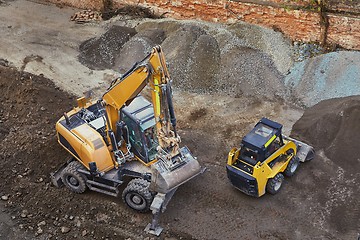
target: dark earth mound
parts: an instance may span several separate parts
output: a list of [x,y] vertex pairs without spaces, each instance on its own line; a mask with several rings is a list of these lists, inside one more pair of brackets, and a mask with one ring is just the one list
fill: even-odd
[[301,138],[304,138],[318,149],[323,149],[327,157],[350,173],[356,174],[360,169],[355,167],[360,165],[360,149],[358,139],[360,139],[360,96],[351,96],[353,97],[339,98],[322,101],[306,111],[302,117],[293,127],[293,134],[294,136],[301,134]]
[[319,209],[322,209],[319,213],[324,216],[329,215],[329,223],[331,227],[342,233],[353,231],[359,232],[360,228],[359,218],[360,214],[359,188],[360,176],[359,170],[360,162],[360,149],[359,145],[360,133],[360,96],[353,96],[349,97],[325,100],[306,110],[304,114],[296,123],[293,127],[292,136],[303,140],[315,147],[318,152],[317,158],[311,162],[311,171],[308,178],[313,182],[315,190],[313,197],[321,204]]
[[[100,202],[97,202],[97,195],[86,194],[83,198],[70,192],[63,188],[59,189],[53,187],[50,182],[49,174],[56,169],[64,162],[68,155],[56,141],[55,132],[55,123],[62,114],[75,106],[74,97],[60,90],[49,80],[41,76],[37,76],[23,72],[18,72],[13,69],[0,66],[0,160],[1,164],[0,171],[0,196],[5,196],[5,210],[12,218],[16,227],[31,236],[29,239],[52,239],[77,239],[81,238],[100,239],[109,238],[119,235],[120,239],[135,236],[127,231],[136,219],[130,219],[122,215],[123,210],[119,210],[120,201],[115,199],[100,198]],[[9,233],[1,239],[25,239],[22,235]],[[118,221],[109,227],[105,226],[112,220],[126,218],[126,222]],[[100,224],[104,224],[102,228],[96,228]],[[113,213],[111,216],[103,213]],[[103,201],[109,201],[108,203],[102,204]],[[139,231],[143,231],[140,226]]]

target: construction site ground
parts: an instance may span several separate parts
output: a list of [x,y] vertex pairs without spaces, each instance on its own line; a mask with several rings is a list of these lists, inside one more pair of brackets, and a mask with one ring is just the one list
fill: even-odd
[[[360,233],[359,172],[359,150],[357,140],[360,135],[360,97],[344,98],[321,102],[313,107],[305,108],[299,96],[293,97],[280,93],[262,98],[261,92],[252,94],[250,82],[246,93],[243,88],[236,93],[229,91],[205,91],[208,85],[200,82],[193,83],[194,92],[188,89],[189,80],[184,78],[184,85],[175,83],[174,100],[178,122],[178,132],[182,139],[182,144],[187,146],[208,171],[180,187],[159,220],[164,229],[161,239],[357,239]],[[79,62],[79,46],[88,39],[100,36],[110,29],[115,20],[88,24],[76,24],[68,20],[77,9],[61,8],[32,1],[17,0],[13,1],[0,1],[0,207],[0,239],[158,239],[142,231],[151,220],[151,214],[139,214],[128,208],[120,199],[89,191],[83,194],[75,194],[65,189],[52,186],[49,175],[67,160],[68,153],[57,143],[55,133],[55,122],[76,104],[76,98],[86,91],[91,90],[98,94],[105,90],[109,83],[118,73],[103,65],[97,70]],[[261,117],[268,117],[283,124],[285,133],[289,135],[294,124],[293,135],[315,146],[317,154],[313,161],[302,164],[295,176],[286,179],[281,191],[275,196],[267,194],[260,198],[249,197],[232,187],[227,178],[225,169],[228,151],[239,144],[241,139]],[[266,70],[255,73],[269,79],[267,92],[273,86],[278,89],[277,75],[287,72],[289,67],[276,56],[271,61],[260,52],[250,49],[241,50],[249,55],[249,59],[259,61],[258,66]],[[133,16],[115,19],[124,22],[132,20]],[[178,72],[174,65],[170,65],[170,71]]]

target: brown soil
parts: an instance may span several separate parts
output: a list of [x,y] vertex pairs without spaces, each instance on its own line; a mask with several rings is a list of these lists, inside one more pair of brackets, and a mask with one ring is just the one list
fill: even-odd
[[[227,179],[225,168],[227,154],[262,116],[284,124],[284,133],[288,132],[304,111],[285,102],[287,89],[283,83],[283,78],[292,65],[291,47],[280,33],[241,23],[226,25],[202,23],[198,21],[151,20],[120,16],[98,24],[75,24],[68,19],[78,10],[65,7],[61,9],[24,0],[0,1],[0,66],[0,101],[0,239],[154,239],[142,231],[151,218],[151,214],[139,214],[126,207],[121,200],[92,192],[79,195],[71,193],[65,188],[57,189],[50,184],[49,174],[65,162],[68,155],[56,142],[54,124],[63,112],[73,108],[75,97],[63,92],[60,88],[79,96],[93,88],[101,95],[108,84],[117,74],[107,69],[112,68],[122,72],[141,59],[156,44],[162,45],[174,83],[174,101],[178,122],[178,130],[183,145],[187,145],[200,162],[208,171],[180,187],[159,222],[165,229],[160,239],[354,239],[359,235],[359,183],[357,142],[359,130],[358,100],[333,100],[308,110],[294,128],[294,136],[315,146],[318,154],[312,162],[302,164],[294,177],[287,178],[281,191],[275,196],[266,195],[258,199],[246,196],[232,187]],[[311,100],[320,95],[330,98],[339,95],[313,87],[321,84],[324,73],[331,76],[324,84],[336,92],[356,89],[356,74],[346,74],[347,69],[357,69],[356,52],[339,53],[326,56],[342,55],[329,63],[325,69],[320,58],[309,65],[314,74],[304,71],[308,76],[305,87],[299,88],[298,96]],[[105,71],[91,70],[80,63],[78,57],[87,66]],[[40,75],[35,76],[22,71],[28,71]],[[344,86],[344,75],[348,80]],[[344,91],[349,95],[355,91]],[[19,72],[9,67],[16,67]],[[52,80],[45,79],[42,74]]]
[[[243,99],[234,99],[223,105],[225,101],[210,96],[214,103],[195,95],[188,95],[184,93],[182,99],[175,95],[179,124],[179,132],[184,142],[198,158],[202,165],[208,168],[207,172],[179,188],[161,219],[161,225],[166,228],[159,239],[313,239],[314,235],[322,239],[354,238],[358,230],[358,193],[356,187],[359,180],[359,175],[349,175],[334,164],[330,164],[327,158],[319,156],[313,161],[302,165],[297,174],[292,179],[287,179],[282,191],[276,196],[267,195],[258,199],[246,196],[235,189],[228,182],[225,170],[226,156],[229,149],[237,144],[249,128],[260,116],[256,112],[269,117],[283,114],[279,109],[280,103],[264,103],[258,102],[251,104]],[[64,188],[58,189],[52,186],[48,175],[66,160],[67,154],[56,142],[54,124],[60,116],[74,105],[74,97],[56,88],[50,80],[6,67],[0,67],[0,137],[1,166],[0,171],[0,196],[6,196],[5,205],[5,217],[0,216],[0,222],[10,221],[4,239],[75,239],[83,238],[100,239],[149,239],[143,230],[151,218],[150,214],[139,214],[128,208],[118,199],[92,192],[77,195]],[[242,112],[231,113],[240,108]],[[210,105],[202,104],[206,100]]]

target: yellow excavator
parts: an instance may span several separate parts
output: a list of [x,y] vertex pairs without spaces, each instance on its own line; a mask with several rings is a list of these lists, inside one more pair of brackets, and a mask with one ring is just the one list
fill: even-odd
[[[144,231],[159,236],[162,230],[158,223],[160,213],[165,211],[167,205],[178,187],[204,171],[188,148],[179,146],[180,139],[176,131],[176,121],[172,99],[172,91],[170,77],[162,50],[160,46],[156,46],[143,60],[134,64],[132,68],[120,77],[113,80],[110,86],[99,100],[94,101],[84,97],[78,99],[78,106],[61,117],[56,124],[57,135],[59,144],[67,150],[72,157],[55,172],[51,174],[53,184],[58,187],[64,185],[74,193],[82,193],[88,189],[117,197],[120,195],[120,186],[124,183],[128,183],[121,195],[124,202],[131,208],[140,212],[152,211],[153,215],[152,222],[147,225]],[[147,85],[151,92],[151,102],[139,94]]]
[[294,175],[300,163],[314,159],[315,153],[314,148],[301,141],[282,135],[282,125],[267,118],[262,118],[246,136],[242,140],[239,148],[234,147],[229,151],[226,169],[228,178],[234,187],[248,195],[256,197],[260,197],[266,193],[274,194],[278,193],[284,180],[284,175],[290,177]]

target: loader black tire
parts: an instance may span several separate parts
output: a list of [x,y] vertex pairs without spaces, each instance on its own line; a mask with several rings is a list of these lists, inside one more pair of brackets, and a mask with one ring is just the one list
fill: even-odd
[[85,192],[87,188],[86,181],[85,177],[80,173],[76,169],[83,168],[84,168],[81,163],[77,162],[78,161],[74,161],[70,163],[63,170],[61,174],[61,178],[65,186],[71,191],[77,193],[81,193]]
[[284,175],[288,177],[290,177],[294,175],[299,166],[300,162],[298,158],[299,157],[294,156],[289,162],[284,172]]
[[270,178],[267,183],[266,188],[267,192],[274,195],[274,194],[278,193],[281,188],[282,184],[284,180],[284,178],[283,174],[279,173],[278,173],[273,177],[275,178]]
[[129,182],[127,186],[124,190],[122,194],[122,198],[125,203],[131,208],[139,212],[140,212],[144,213],[149,211],[150,209],[151,204],[153,200],[153,197],[150,191],[149,192],[149,187],[150,183],[143,179],[134,179]]

